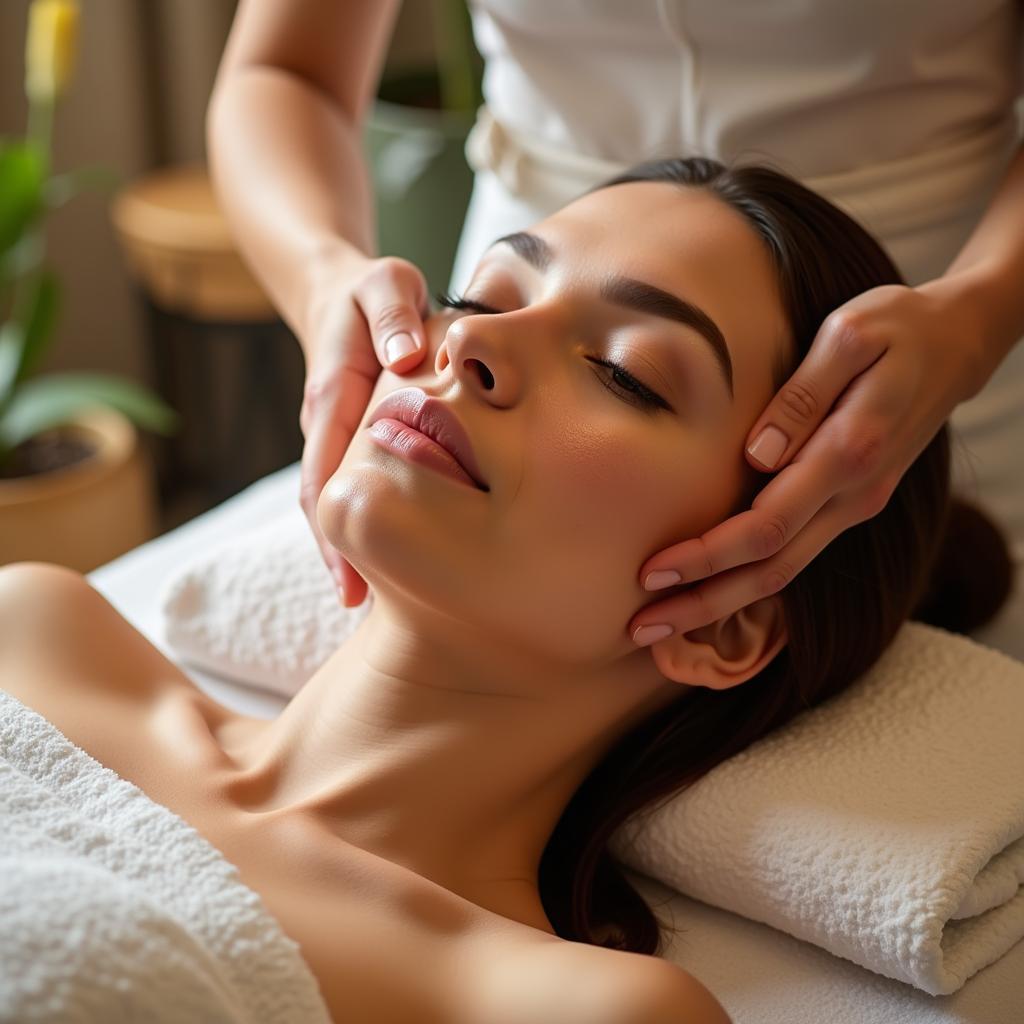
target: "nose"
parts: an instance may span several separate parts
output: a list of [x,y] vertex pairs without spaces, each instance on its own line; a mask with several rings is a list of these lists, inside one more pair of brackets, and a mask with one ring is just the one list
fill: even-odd
[[439,375],[450,366],[456,378],[469,390],[491,404],[501,407],[510,407],[518,400],[523,385],[522,344],[513,348],[513,334],[522,338],[524,326],[518,323],[511,323],[506,313],[501,319],[493,314],[465,315],[450,324],[444,338],[435,355],[435,372]]

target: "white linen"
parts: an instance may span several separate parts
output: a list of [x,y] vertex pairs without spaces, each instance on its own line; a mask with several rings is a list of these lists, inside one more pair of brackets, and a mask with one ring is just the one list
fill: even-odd
[[55,726],[7,692],[0,690],[0,981],[0,1022],[71,1024],[202,1021],[206,1024],[327,1024],[331,1021],[315,978],[293,941],[264,907],[258,895],[240,881],[238,870],[190,825],[70,742]]
[[1024,942],[1018,942],[1007,953],[969,979],[965,985],[950,996],[934,996],[902,982],[887,978],[770,926],[690,898],[638,872],[626,870],[630,880],[661,919],[679,929],[660,954],[690,972],[714,993],[735,1024],[1022,1024],[1024,1000]]
[[[935,1024],[1020,1024],[1024,992],[1024,942],[1018,942],[1003,956],[973,976],[953,995],[935,997],[902,982],[889,979],[772,927],[688,897],[634,870],[626,872],[660,917],[681,929],[664,950],[662,955],[698,976],[716,995],[736,1024]],[[218,678],[178,659],[164,638],[158,598],[159,584],[200,553],[294,508],[298,500],[299,467],[297,463],[267,477],[194,520],[90,573],[89,581],[209,695],[241,713],[271,718],[287,703],[284,697]]]
[[372,594],[356,609],[342,608],[309,525],[298,505],[275,519],[251,531],[244,532],[181,566],[160,588],[164,638],[179,660],[222,677],[256,686],[290,698],[354,630],[373,604]]
[[954,993],[975,972],[996,960],[1024,935],[1024,664],[935,627],[909,621],[870,670],[852,687],[729,759],[657,811],[624,826],[611,841],[612,852],[625,863],[692,897],[769,924],[886,976],[907,982],[933,995]]

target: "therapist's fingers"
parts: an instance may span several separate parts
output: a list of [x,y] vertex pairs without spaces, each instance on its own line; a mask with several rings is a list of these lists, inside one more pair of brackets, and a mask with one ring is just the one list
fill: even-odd
[[876,325],[873,305],[888,299],[880,292],[903,287],[894,285],[875,288],[870,295],[870,304],[859,296],[835,310],[824,320],[807,353],[794,373],[778,392],[752,427],[747,438],[746,455],[750,465],[762,471],[777,471],[788,463],[815,432],[839,397],[854,379],[875,363],[887,350],[886,335]]
[[368,403],[376,378],[343,366],[331,372],[321,369],[318,375],[307,379],[301,421],[306,437],[300,468],[300,502],[324,561],[341,593],[344,606],[353,607],[362,603],[368,589],[365,581],[324,536],[317,517],[317,505],[324,486],[339,466]]
[[[792,543],[770,558],[718,573],[710,579],[693,584],[658,602],[656,614],[650,615],[650,606],[634,617],[627,628],[635,643],[643,647],[674,633],[681,634],[719,620],[760,599],[780,591],[824,549],[837,535],[865,517],[851,510],[849,499],[838,496],[825,505],[799,533]],[[659,633],[648,628],[657,625],[670,627],[666,632]]]
[[[750,508],[716,525],[699,538],[692,538],[656,553],[641,566],[639,580],[648,591],[668,586],[688,586],[681,604],[673,595],[644,607],[629,625],[631,636],[639,626],[670,625],[676,633],[699,627],[772,593],[772,582],[789,581],[838,533],[881,512],[901,477],[901,464],[879,466],[870,480],[847,486],[866,453],[877,450],[883,433],[881,416],[866,411],[868,389],[854,387],[830,418],[798,456],[760,491]],[[821,534],[822,524],[831,524],[836,531],[830,537]],[[914,442],[914,453],[923,448],[923,443]],[[724,602],[740,601],[723,611]]]
[[405,373],[419,366],[427,351],[426,335],[423,321],[430,315],[427,282],[422,272],[411,262],[400,257],[387,256],[372,260],[363,272],[352,293],[369,329],[374,350],[381,365],[397,373]]
[[382,365],[402,374],[420,365],[427,350],[423,320],[430,312],[425,278],[415,265],[398,257],[367,258],[349,257],[339,263],[325,262],[313,268],[307,309],[304,316],[306,379],[299,420],[306,441],[301,462],[300,502],[320,550],[347,607],[359,605],[369,589],[363,579],[323,535],[317,519],[317,506],[323,487],[337,469],[365,413]]
[[[657,552],[640,569],[640,580],[645,589],[655,591],[668,584],[693,582],[748,562],[764,560],[782,549],[842,487],[848,476],[847,464],[840,450],[829,445],[827,434],[819,437],[816,442],[766,484],[754,499],[749,510],[738,513],[719,523],[699,537],[690,538]],[[672,581],[666,574],[675,572],[680,578]]]

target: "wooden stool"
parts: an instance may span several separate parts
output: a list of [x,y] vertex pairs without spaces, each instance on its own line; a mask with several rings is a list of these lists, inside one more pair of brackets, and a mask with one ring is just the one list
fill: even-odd
[[217,202],[205,166],[191,165],[159,170],[128,185],[114,198],[112,218],[148,318],[150,353],[158,392],[182,415],[182,429],[174,438],[158,440],[157,464],[161,504],[185,501],[193,514],[213,506],[257,479],[302,457],[303,441],[298,422],[305,372],[301,347],[239,255]]

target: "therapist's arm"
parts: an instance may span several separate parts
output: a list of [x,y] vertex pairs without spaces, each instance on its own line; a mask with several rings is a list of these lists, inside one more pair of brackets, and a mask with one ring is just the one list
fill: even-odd
[[307,319],[311,287],[325,268],[375,254],[374,196],[362,144],[363,122],[376,90],[401,0],[240,0],[206,114],[207,152],[213,184],[240,250],[281,315],[299,339],[309,360]]
[[344,605],[356,606],[367,596],[367,583],[324,536],[317,520],[318,499],[327,481],[337,469],[365,412],[383,364],[397,374],[414,370],[426,353],[423,319],[430,311],[425,277],[414,264],[397,256],[375,257],[375,206],[371,179],[363,151],[363,126],[375,94],[401,0],[240,0],[205,118],[207,147],[214,188],[243,256],[303,348],[306,370],[299,424],[305,439],[301,463],[299,501]]
[[971,397],[979,391],[1024,332],[1024,145],[1022,143],[982,218],[943,276],[920,286],[921,291],[947,292],[972,306],[982,329],[979,372]]

